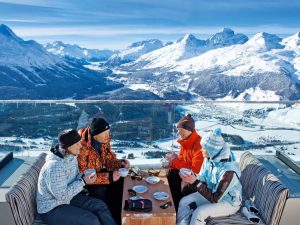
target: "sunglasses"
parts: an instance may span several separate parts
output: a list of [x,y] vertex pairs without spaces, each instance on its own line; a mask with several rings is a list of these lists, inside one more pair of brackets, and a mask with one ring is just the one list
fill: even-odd
[[137,195],[136,191],[135,191],[132,189],[128,189],[128,194],[131,196],[136,196]]
[[131,174],[131,179],[134,180],[138,180],[139,181],[143,179],[143,176],[139,175],[137,175]]
[[149,176],[158,176],[159,175],[161,170],[157,171],[152,168],[151,168],[147,170],[149,171],[148,172]]
[[130,172],[135,174],[138,175],[142,172],[141,171],[140,168],[139,168],[135,166],[131,167],[129,170]]
[[133,170],[132,168],[130,169],[131,175],[131,179],[134,180],[138,180],[139,181],[143,179],[143,176],[139,174],[140,173],[136,170]]
[[172,206],[172,202],[170,201],[160,206],[160,208],[165,209],[166,209],[170,206]]

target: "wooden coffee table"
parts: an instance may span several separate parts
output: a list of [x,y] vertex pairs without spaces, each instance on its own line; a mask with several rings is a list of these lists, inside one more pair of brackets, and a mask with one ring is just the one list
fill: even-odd
[[[176,225],[176,213],[168,182],[165,175],[165,171],[161,171],[159,176],[160,180],[158,184],[150,184],[146,182],[144,176],[144,179],[139,181],[137,180],[132,180],[129,174],[124,180],[123,192],[122,207],[122,225]],[[148,187],[148,191],[144,193],[138,195],[144,198],[151,200],[153,208],[151,212],[147,213],[141,212],[137,212],[127,211],[123,210],[125,201],[130,197],[127,190],[137,185],[144,185]],[[167,200],[161,201],[155,200],[152,194],[159,191],[167,192],[170,196]],[[159,206],[169,201],[172,201],[172,205],[165,209],[160,208]]]

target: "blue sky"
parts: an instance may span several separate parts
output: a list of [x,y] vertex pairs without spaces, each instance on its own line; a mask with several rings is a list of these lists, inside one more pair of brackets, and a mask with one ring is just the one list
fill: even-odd
[[283,37],[300,31],[300,0],[294,0],[199,0],[93,0],[0,0],[0,22],[7,25],[20,36],[26,40],[33,39],[41,43],[45,43],[60,40],[66,43],[77,44],[84,47],[102,49],[106,48],[113,49],[121,49],[135,41],[153,38],[158,38],[164,41],[176,40],[187,33],[191,33],[200,38],[206,38],[210,35],[219,31],[224,27],[229,27],[239,33],[244,33],[249,36],[262,31],[276,34]]

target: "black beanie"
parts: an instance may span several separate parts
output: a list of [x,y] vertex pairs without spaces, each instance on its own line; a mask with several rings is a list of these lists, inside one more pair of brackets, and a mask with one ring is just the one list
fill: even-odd
[[90,126],[91,135],[94,136],[95,136],[109,129],[110,129],[110,127],[108,123],[102,118],[93,118],[93,119]]
[[192,114],[188,114],[188,115],[179,120],[177,124],[177,128],[182,128],[193,132],[195,129],[195,122],[191,115]]
[[73,129],[66,129],[68,130],[63,130],[63,131],[59,133],[58,137],[59,143],[62,148],[66,149],[76,143],[81,140],[81,138],[77,131]]

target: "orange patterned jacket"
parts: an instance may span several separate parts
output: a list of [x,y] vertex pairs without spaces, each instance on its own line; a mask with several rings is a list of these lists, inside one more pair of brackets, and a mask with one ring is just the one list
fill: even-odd
[[[109,184],[114,181],[112,181],[112,172],[119,169],[121,166],[121,160],[117,159],[115,153],[111,149],[110,143],[105,144],[101,144],[101,154],[99,154],[97,150],[93,148],[91,144],[92,140],[92,137],[90,133],[90,128],[88,127],[86,128],[82,128],[77,132],[81,135],[81,139],[82,147],[80,153],[77,158],[78,160],[78,164],[80,173],[83,173],[86,169],[90,169],[94,168],[97,173],[97,177],[95,183],[92,185],[103,184]],[[102,172],[103,170],[108,172]]]

